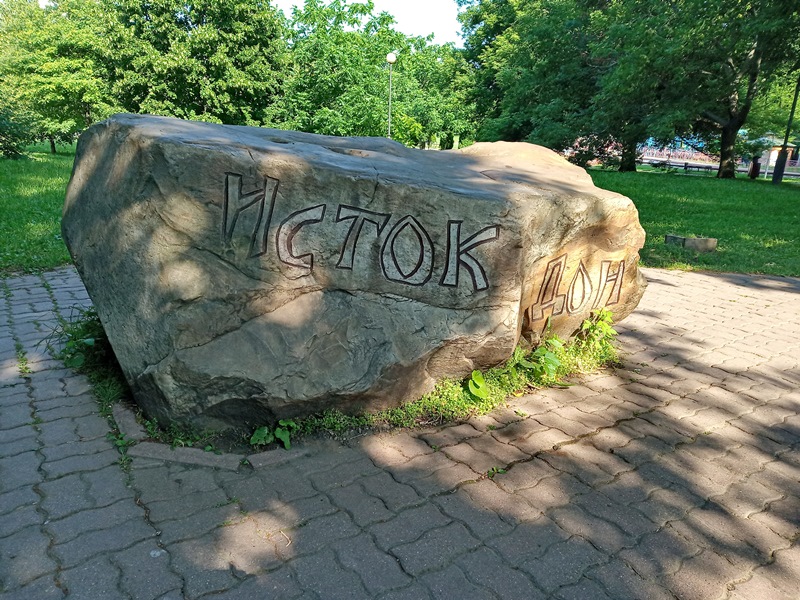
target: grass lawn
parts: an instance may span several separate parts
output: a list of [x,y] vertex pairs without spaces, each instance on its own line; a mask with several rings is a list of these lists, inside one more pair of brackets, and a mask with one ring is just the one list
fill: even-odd
[[0,159],[0,241],[0,275],[15,272],[25,272],[52,268],[70,262],[70,257],[61,238],[60,224],[64,197],[74,157],[74,147],[59,146],[59,154],[49,155],[49,146],[37,145],[28,152],[29,157],[18,160]]
[[[644,266],[697,270],[800,276],[800,182],[786,180],[779,187],[761,179],[753,181],[741,176],[734,180],[719,180],[711,176],[656,172],[622,173],[600,170],[590,170],[595,185],[627,195],[638,208],[640,221],[647,234],[646,244],[641,254]],[[664,244],[664,234],[673,234],[685,237],[712,237],[718,239],[718,250],[714,253],[703,254]]]

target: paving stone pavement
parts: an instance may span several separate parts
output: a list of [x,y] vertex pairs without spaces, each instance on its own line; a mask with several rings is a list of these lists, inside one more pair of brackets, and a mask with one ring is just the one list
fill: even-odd
[[[625,358],[622,368],[586,377],[575,387],[539,391],[516,399],[493,414],[464,423],[419,431],[367,435],[347,442],[311,441],[292,452],[276,451],[247,465],[198,466],[142,452],[132,458],[129,473],[122,470],[85,379],[49,357],[43,344],[58,317],[90,302],[73,268],[0,281],[0,585],[2,600],[96,599],[443,598],[580,599],[798,599],[800,561],[800,279],[644,270],[651,283],[638,310],[618,327]],[[507,471],[487,477],[493,467]]]

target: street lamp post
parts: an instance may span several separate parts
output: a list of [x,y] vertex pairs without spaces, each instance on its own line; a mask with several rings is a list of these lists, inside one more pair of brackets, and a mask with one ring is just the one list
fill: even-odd
[[389,65],[389,90],[388,113],[388,138],[391,139],[391,123],[392,101],[392,73],[393,65],[397,59],[396,53],[391,52],[386,55],[386,60]]
[[793,101],[789,117],[784,141],[781,149],[779,152],[773,171],[772,184],[780,184],[783,178],[784,172],[788,157],[788,142],[800,90],[800,78],[798,78]]

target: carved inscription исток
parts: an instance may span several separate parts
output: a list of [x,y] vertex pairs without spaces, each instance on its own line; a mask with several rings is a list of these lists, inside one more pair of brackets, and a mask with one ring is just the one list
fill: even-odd
[[[430,281],[434,273],[435,251],[433,240],[423,224],[412,215],[405,215],[391,223],[393,215],[341,204],[336,209],[335,223],[350,224],[336,264],[337,269],[352,270],[357,247],[366,228],[380,244],[379,261],[382,274],[387,280],[411,286],[422,286]],[[230,245],[242,213],[247,210],[255,212],[255,225],[250,235],[248,258],[257,258],[267,254],[269,233],[280,183],[278,179],[266,177],[262,187],[244,193],[242,174],[226,172],[225,177],[221,236],[224,245]],[[500,225],[491,225],[468,237],[462,234],[462,220],[448,220],[446,228],[446,246],[444,256],[444,271],[437,285],[445,287],[458,287],[462,280],[462,270],[467,272],[474,292],[487,290],[490,284],[485,267],[472,252],[480,246],[498,240],[500,236]],[[276,255],[283,264],[313,273],[314,257],[312,253],[295,254],[294,241],[304,228],[322,222],[326,217],[327,205],[319,204],[294,211],[277,226],[274,234]],[[400,238],[406,239],[406,253],[401,260],[397,248]],[[408,257],[408,245],[416,250],[416,256]]]

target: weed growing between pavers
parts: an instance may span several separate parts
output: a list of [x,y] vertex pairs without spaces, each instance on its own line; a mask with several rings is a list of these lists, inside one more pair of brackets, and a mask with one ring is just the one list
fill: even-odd
[[27,353],[24,349],[23,345],[19,341],[15,341],[15,347],[16,353],[19,373],[24,376],[31,373],[31,369],[28,363]]
[[[616,362],[617,352],[613,343],[616,333],[611,324],[611,312],[602,309],[585,321],[574,338],[566,344],[556,336],[545,336],[545,341],[535,349],[517,348],[506,363],[482,373],[477,371],[463,381],[441,380],[433,391],[417,400],[380,412],[348,415],[334,409],[305,418],[264,425],[253,431],[203,432],[173,424],[165,430],[152,420],[142,419],[149,438],[175,446],[197,447],[207,450],[261,448],[279,443],[290,449],[291,438],[322,433],[336,436],[347,432],[367,429],[408,428],[461,421],[488,413],[507,402],[509,396],[518,396],[530,389],[552,386],[568,386],[564,378],[572,374],[591,372]],[[67,366],[87,375],[100,407],[100,414],[108,418],[112,428],[110,438],[123,455],[130,444],[119,432],[110,413],[113,403],[130,399],[130,393],[97,314],[93,309],[80,310],[69,320],[63,319],[48,342],[51,352]]]

